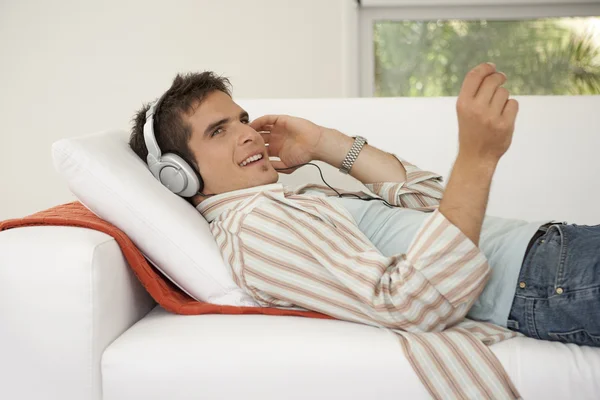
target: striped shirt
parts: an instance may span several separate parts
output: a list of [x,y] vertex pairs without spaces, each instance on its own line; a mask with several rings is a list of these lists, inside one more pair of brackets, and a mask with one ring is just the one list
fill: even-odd
[[395,205],[423,211],[431,214],[421,226],[405,254],[384,256],[360,230],[347,210],[321,196],[306,194],[307,190],[320,189],[328,195],[336,195],[331,189],[309,184],[293,190],[278,183],[234,191],[214,196],[202,202],[197,208],[207,220],[226,264],[230,268],[235,282],[262,306],[316,311],[343,320],[366,324],[389,330],[397,335],[406,356],[430,394],[437,399],[514,399],[520,396],[501,364],[487,346],[520,334],[492,324],[466,319],[466,314],[483,289],[490,275],[490,268],[483,252],[437,209],[443,194],[442,177],[398,158],[407,171],[406,182],[367,184],[359,196],[382,198]]

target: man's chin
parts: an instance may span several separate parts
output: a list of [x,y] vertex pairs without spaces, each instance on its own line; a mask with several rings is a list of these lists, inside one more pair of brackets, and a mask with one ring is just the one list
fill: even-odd
[[266,166],[265,175],[267,175],[266,179],[264,179],[265,183],[263,184],[268,184],[277,183],[279,179],[279,174],[271,167],[267,167]]

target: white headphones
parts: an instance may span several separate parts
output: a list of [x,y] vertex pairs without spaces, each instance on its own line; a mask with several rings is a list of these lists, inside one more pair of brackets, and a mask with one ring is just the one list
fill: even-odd
[[162,154],[155,137],[155,127],[154,123],[160,106],[166,94],[166,92],[160,99],[153,103],[146,113],[146,121],[143,130],[145,143],[148,150],[147,161],[148,166],[155,178],[172,192],[182,197],[191,197],[199,193],[202,189],[203,184],[202,180],[194,170],[183,158],[176,154],[172,153],[168,153]]

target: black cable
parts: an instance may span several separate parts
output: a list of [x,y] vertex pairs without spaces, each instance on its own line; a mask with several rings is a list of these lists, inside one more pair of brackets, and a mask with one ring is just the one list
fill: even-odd
[[[387,207],[391,208],[395,207],[402,208],[402,206],[393,205],[383,199],[374,197],[368,198],[363,198],[355,194],[351,193],[344,193],[340,194],[337,190],[328,184],[325,180],[323,176],[322,171],[318,165],[310,162],[290,167],[275,169],[277,171],[281,171],[309,165],[315,166],[319,171],[320,176],[325,185],[335,192],[339,198],[343,198],[344,196],[349,197],[353,196],[360,200],[367,201],[371,201],[375,200],[384,202]],[[206,197],[214,196],[217,194],[205,194],[201,192],[196,193],[202,195]]]
[[355,194],[351,193],[345,193],[341,194],[326,182],[324,178],[321,170],[319,166],[315,164],[309,162],[309,163],[302,164],[290,167],[277,169],[275,168],[276,171],[291,169],[307,165],[311,165],[316,167],[319,171],[322,181],[332,190],[337,194],[339,198],[343,198],[345,194],[348,197],[353,196],[358,199],[365,201],[371,201],[375,200],[382,201],[390,208],[397,207],[401,208],[402,206],[393,205],[388,202],[384,199],[371,197],[372,198],[363,198]]

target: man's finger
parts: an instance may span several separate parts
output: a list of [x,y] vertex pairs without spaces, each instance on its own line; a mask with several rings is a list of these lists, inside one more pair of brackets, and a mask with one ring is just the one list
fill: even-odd
[[514,122],[519,109],[519,105],[517,101],[514,99],[510,99],[506,104],[503,111],[502,116],[513,122]]
[[269,139],[268,145],[266,148],[269,155],[269,156],[274,157],[278,157],[281,150],[282,141],[278,140],[271,140]]
[[262,137],[265,143],[269,143],[270,139],[271,132],[270,131],[262,130],[257,132],[259,132],[259,133]]
[[463,82],[461,90],[460,95],[465,96],[468,98],[472,98],[475,97],[484,79],[488,76],[496,72],[496,66],[490,63],[483,63],[474,68],[468,72]]
[[476,95],[477,102],[481,104],[490,104],[497,90],[505,83],[507,79],[505,74],[497,72],[486,77],[480,87]]
[[269,157],[277,157],[277,155],[276,153],[270,144],[268,145],[270,146],[266,146],[267,153]]
[[273,125],[264,125],[263,127],[256,131],[259,133],[262,134],[271,134],[274,128]]
[[508,100],[510,95],[509,91],[503,87],[499,87],[496,91],[491,101],[491,107],[495,112],[496,115],[501,115]]
[[265,130],[265,127],[270,125],[274,125],[277,121],[279,117],[279,115],[266,115],[258,118],[252,121],[249,125],[254,129],[257,131]]

